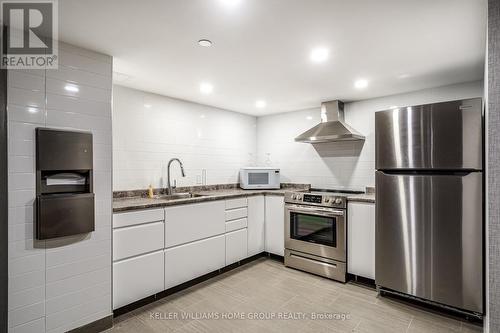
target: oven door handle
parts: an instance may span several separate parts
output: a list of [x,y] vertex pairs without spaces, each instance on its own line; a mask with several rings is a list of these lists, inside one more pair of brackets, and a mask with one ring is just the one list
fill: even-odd
[[292,205],[294,206],[286,206],[286,207],[290,212],[313,213],[317,213],[322,215],[333,216],[343,216],[345,215],[344,211],[340,210],[325,209],[317,208],[305,208],[307,207]]

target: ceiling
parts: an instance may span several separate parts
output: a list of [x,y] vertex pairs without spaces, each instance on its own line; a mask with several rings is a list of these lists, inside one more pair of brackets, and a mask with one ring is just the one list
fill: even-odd
[[[63,41],[114,56],[115,83],[138,89],[254,115],[258,115],[290,111],[318,106],[321,101],[340,99],[347,101],[358,100],[481,79],[484,69],[486,18],[486,0],[279,0],[59,0],[59,36]],[[310,57],[312,50],[319,47],[326,49],[329,56],[322,62],[313,62]],[[201,83],[213,84],[213,93],[206,95],[200,92]],[[368,87],[361,89],[355,88],[354,82],[360,79],[368,80]],[[197,41],[203,38],[211,39],[212,47],[200,47]],[[264,100],[267,105],[262,108],[256,108],[256,100]]]

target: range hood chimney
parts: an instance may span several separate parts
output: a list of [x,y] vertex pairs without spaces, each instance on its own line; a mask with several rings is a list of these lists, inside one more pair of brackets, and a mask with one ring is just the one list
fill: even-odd
[[321,103],[321,123],[317,125],[295,138],[295,142],[314,143],[318,143],[342,141],[354,141],[365,140],[364,136],[345,123],[344,118],[344,103],[338,100]]

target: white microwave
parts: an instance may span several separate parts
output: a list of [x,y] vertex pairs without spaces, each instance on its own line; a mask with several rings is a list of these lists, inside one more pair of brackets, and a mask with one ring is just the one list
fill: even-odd
[[240,170],[240,187],[244,189],[280,189],[280,169],[268,167],[247,167]]

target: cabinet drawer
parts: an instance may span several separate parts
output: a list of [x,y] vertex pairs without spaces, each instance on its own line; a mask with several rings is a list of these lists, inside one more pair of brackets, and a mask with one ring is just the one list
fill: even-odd
[[247,228],[228,233],[225,235],[226,239],[226,266],[236,262],[241,260],[247,257]]
[[113,260],[115,261],[137,255],[162,249],[164,248],[164,222],[156,222],[145,224],[122,228],[113,230]]
[[164,209],[150,209],[148,210],[144,210],[129,212],[121,213],[117,213],[113,214],[113,228],[123,227],[151,222],[162,221],[164,220]]
[[245,197],[241,198],[238,198],[234,199],[226,200],[226,210],[238,208],[247,207],[247,198]]
[[225,211],[225,220],[228,221],[239,219],[247,217],[248,213],[248,211],[247,207],[243,207],[245,208],[239,208]]
[[113,264],[113,310],[128,304],[164,290],[164,256],[163,251],[161,251],[121,261]]
[[224,215],[225,203],[222,201],[214,201],[196,204],[168,207],[166,208],[165,241],[165,247],[169,248],[175,246],[218,235],[225,233],[225,222]]
[[244,228],[248,227],[247,226],[247,218],[244,218],[235,220],[227,222],[226,223],[226,232],[229,232]]
[[173,287],[203,275],[219,269],[225,266],[225,235],[222,235],[182,245],[165,250],[165,289]]

